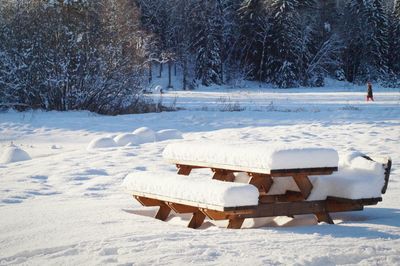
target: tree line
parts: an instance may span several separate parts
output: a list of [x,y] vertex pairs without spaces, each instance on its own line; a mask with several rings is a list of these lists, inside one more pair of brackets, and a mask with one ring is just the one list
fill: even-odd
[[268,83],[281,88],[304,86],[323,86],[326,77],[358,83],[373,81],[388,86],[397,86],[400,82],[400,0],[97,0],[1,0],[0,6],[0,106],[19,108],[40,108],[52,110],[84,109],[102,113],[141,112],[152,110],[152,105],[145,102],[142,93],[152,80],[155,70],[163,72],[163,68],[167,68],[169,75],[173,72],[182,80],[182,89],[194,89],[199,83],[206,86],[230,83],[238,79],[255,80]]
[[388,86],[398,84],[400,77],[400,1],[386,0],[138,0],[143,27],[152,34],[152,42],[151,55],[159,59],[164,57],[168,63],[171,58],[182,68],[184,90],[193,82],[199,82],[204,85],[219,84],[226,83],[238,77],[270,83],[278,87],[285,88],[303,86],[323,86],[327,76],[356,83],[363,83],[368,80],[378,82]]

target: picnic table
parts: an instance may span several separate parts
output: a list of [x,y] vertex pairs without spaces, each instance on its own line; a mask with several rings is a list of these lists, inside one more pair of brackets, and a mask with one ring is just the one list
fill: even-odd
[[[214,143],[194,142],[179,142],[167,146],[163,153],[164,159],[168,162],[176,165],[178,175],[155,174],[155,176],[168,176],[164,178],[152,179],[152,173],[144,173],[140,179],[137,174],[132,174],[133,182],[131,186],[131,192],[138,201],[144,206],[158,206],[157,219],[166,220],[171,211],[178,213],[193,213],[188,226],[192,228],[199,228],[206,217],[215,220],[229,220],[228,228],[240,228],[246,218],[270,217],[279,216],[291,216],[305,214],[314,214],[319,222],[334,223],[329,213],[336,212],[361,210],[367,205],[374,205],[382,200],[380,194],[385,192],[390,173],[391,162],[390,158],[378,163],[368,157],[362,157],[362,165],[366,159],[375,167],[371,179],[382,170],[382,175],[375,178],[378,189],[374,189],[373,193],[360,192],[339,197],[334,195],[313,193],[314,186],[311,178],[333,181],[341,179],[338,170],[338,154],[334,149],[326,148],[299,148],[287,147],[273,148],[260,145],[218,145]],[[281,178],[291,178],[297,187],[286,190],[285,193],[271,194],[271,188],[279,183]],[[210,169],[210,180],[199,181],[190,179],[191,174],[198,169],[206,169]],[[238,174],[246,174],[248,178],[247,184],[240,184],[235,182]],[[231,202],[216,201],[221,195],[231,198]],[[154,182],[153,186],[149,186],[148,181]],[[355,187],[359,186],[360,182],[353,183]],[[183,179],[178,176],[188,176]],[[312,192],[314,197],[310,199]]]

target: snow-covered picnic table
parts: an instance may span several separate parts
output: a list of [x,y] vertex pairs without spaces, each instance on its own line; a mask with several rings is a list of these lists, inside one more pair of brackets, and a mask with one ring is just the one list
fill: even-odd
[[[168,173],[132,173],[125,178],[125,186],[143,206],[160,206],[156,217],[164,221],[172,210],[178,213],[194,213],[189,226],[195,228],[201,225],[206,216],[212,219],[229,219],[229,228],[239,228],[245,218],[313,213],[321,221],[333,223],[328,212],[362,210],[365,205],[374,205],[381,200],[381,194],[385,192],[390,171],[391,162],[388,158],[379,163],[359,153],[351,153],[339,159],[337,151],[331,148],[274,146],[263,144],[225,144],[201,141],[193,142],[182,141],[167,145],[163,153],[164,160],[177,166],[179,175]],[[188,177],[194,168],[210,168],[214,174],[212,179],[193,179]]]

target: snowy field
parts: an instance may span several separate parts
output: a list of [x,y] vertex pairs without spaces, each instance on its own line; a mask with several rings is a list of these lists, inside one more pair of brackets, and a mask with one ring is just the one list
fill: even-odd
[[[0,164],[0,265],[18,264],[31,265],[101,265],[105,264],[126,265],[183,265],[187,264],[216,265],[400,265],[400,90],[377,90],[374,102],[365,103],[362,90],[282,90],[226,90],[218,92],[212,90],[187,92],[171,91],[162,96],[162,103],[184,109],[177,112],[170,112],[109,117],[86,112],[16,112],[0,113],[0,157],[11,143],[26,151],[32,160]],[[280,217],[273,219],[262,219],[242,230],[229,230],[208,221],[199,230],[185,229],[189,216],[171,216],[167,223],[152,219],[156,209],[142,207],[125,192],[121,185],[125,176],[134,171],[175,171],[175,167],[163,161],[162,152],[166,145],[176,140],[159,141],[133,146],[121,146],[99,149],[87,149],[89,143],[96,137],[114,137],[123,133],[130,133],[143,125],[157,131],[170,128],[180,130],[186,140],[221,140],[327,146],[336,148],[340,153],[353,149],[372,155],[390,155],[394,163],[387,193],[383,197],[383,202],[359,212],[333,214],[336,225],[318,224],[312,216],[300,216],[293,218]],[[157,100],[161,96],[153,95]]]

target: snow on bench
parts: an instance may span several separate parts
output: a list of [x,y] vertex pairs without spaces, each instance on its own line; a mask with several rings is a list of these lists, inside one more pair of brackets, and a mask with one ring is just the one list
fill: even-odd
[[189,177],[178,176],[174,173],[156,172],[135,172],[128,175],[125,179],[123,184],[128,192],[132,193],[136,196],[140,196],[158,199],[164,201],[171,201],[175,203],[179,203],[197,207],[223,211],[226,208],[231,207],[258,206],[259,191],[255,186],[247,184],[227,182],[205,179],[193,179]]
[[[319,200],[324,200],[328,197],[334,197],[350,199],[357,199],[376,198],[381,197],[382,189],[385,184],[385,170],[383,167],[382,163],[368,160],[360,156],[357,156],[346,162],[342,161],[339,165],[339,170],[329,175],[322,175],[308,176],[313,185],[313,188],[310,195],[306,200],[308,201]],[[291,177],[280,177],[274,179],[274,182],[267,195],[277,195],[284,194],[288,191],[299,191],[299,189]],[[250,177],[243,175],[238,175],[235,182],[242,182],[247,183]]]
[[355,156],[347,161],[342,160],[339,169],[339,171],[327,176],[315,176],[309,177],[314,186],[314,188],[308,200],[317,200],[324,199],[328,196],[351,199],[359,199],[376,198],[381,197],[382,191],[385,184],[385,169],[381,163],[369,160],[361,156]]
[[331,148],[307,147],[275,146],[268,144],[240,144],[236,145],[205,141],[188,141],[169,144],[165,149],[163,153],[164,159],[170,163],[193,166],[197,166],[240,171],[270,174],[272,170],[312,168],[329,168],[338,166],[338,155],[337,151]]

